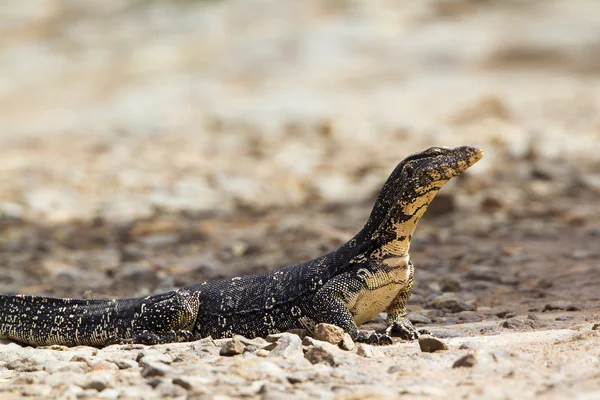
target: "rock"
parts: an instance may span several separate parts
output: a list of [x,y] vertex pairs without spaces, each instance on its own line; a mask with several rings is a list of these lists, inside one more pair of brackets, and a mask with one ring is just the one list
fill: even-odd
[[97,375],[92,375],[87,378],[80,386],[84,389],[91,389],[95,390],[99,392],[104,390],[110,386],[111,386],[112,376],[108,374],[95,374]]
[[580,307],[576,305],[569,301],[562,300],[558,300],[547,304],[544,307],[543,311],[563,310],[570,311],[576,311],[580,310]]
[[462,290],[462,286],[459,280],[455,278],[448,278],[444,280],[441,283],[440,287],[442,292],[459,292]]
[[332,344],[337,345],[343,340],[344,336],[344,330],[341,328],[335,325],[324,323],[320,323],[315,326],[314,335],[313,335],[315,339],[328,342]]
[[298,371],[300,372],[295,372],[287,377],[287,379],[289,383],[294,384],[301,383],[306,381],[310,379],[307,373],[302,371]]
[[211,383],[211,379],[199,376],[194,376],[182,375],[172,379],[172,383],[181,387],[186,390],[191,391],[195,393],[206,393],[209,389],[205,386]]
[[495,315],[500,318],[511,318],[515,316],[516,316],[517,312],[513,310],[509,310],[507,309],[508,310],[503,310],[496,313]]
[[138,366],[138,363],[132,360],[126,359],[119,359],[121,360],[117,360],[111,361],[120,369],[127,369],[134,368]]
[[171,367],[161,362],[151,361],[141,362],[140,365],[142,366],[141,375],[145,378],[165,376],[171,371]]
[[569,317],[564,315],[560,315],[555,318],[556,321],[565,321],[570,319]]
[[374,357],[374,353],[371,346],[370,345],[362,344],[362,343],[357,345],[357,355],[362,356],[360,357],[370,358]]
[[493,268],[488,266],[475,265],[470,268],[464,276],[466,279],[475,280],[487,281],[497,283],[502,283],[502,273],[497,268]]
[[409,313],[408,314],[408,318],[412,324],[423,324],[427,325],[432,323],[432,320],[420,312],[411,312]]
[[462,323],[475,322],[479,322],[483,320],[482,316],[472,311],[462,311],[457,314],[458,320]]
[[453,313],[464,311],[475,311],[477,308],[474,303],[474,301],[467,302],[460,300],[457,294],[452,292],[448,292],[434,297],[429,301],[427,302],[426,306],[437,309],[447,310]]
[[524,320],[517,318],[511,318],[502,322],[501,327],[509,329],[530,329],[535,328],[541,326],[540,322],[536,320],[528,319]]
[[271,353],[268,350],[264,349],[258,349],[257,351],[256,349],[255,355],[259,357],[269,357],[267,356]]
[[267,342],[272,343],[274,343],[278,341],[283,337],[287,336],[288,335],[296,335],[295,333],[289,332],[282,332],[284,333],[280,333],[270,334],[265,338]]
[[243,336],[239,335],[234,335],[233,340],[237,340],[245,345],[247,346],[245,347],[253,346],[256,348],[261,348],[265,346],[269,343],[264,338],[258,337],[253,339],[249,339]]
[[344,350],[349,351],[353,350],[355,346],[355,344],[351,337],[348,333],[344,333],[343,339],[342,340],[339,345],[340,348]]
[[400,365],[392,365],[387,369],[387,373],[394,374],[406,374],[408,371],[409,370],[405,367]]
[[594,330],[600,330],[600,323],[597,323],[593,325],[591,329]]
[[173,360],[171,356],[168,354],[163,353],[155,349],[148,349],[139,353],[136,359],[136,361],[140,363],[152,361],[153,362],[158,362],[166,364],[170,364]]
[[308,360],[313,364],[323,363],[327,364],[331,366],[335,366],[336,364],[334,354],[323,348],[324,347],[315,346],[310,348],[307,352],[305,356],[307,360]]
[[430,335],[420,335],[418,340],[420,348],[422,352],[427,352],[429,353],[439,351],[448,350],[447,346],[444,342],[437,338]]
[[268,357],[280,357],[286,359],[297,357],[303,357],[304,355],[302,345],[302,341],[298,335],[292,334],[288,334],[281,337],[277,344],[271,351]]
[[472,354],[466,354],[457,360],[453,363],[452,368],[458,368],[462,367],[471,368],[475,365],[477,364],[477,358]]
[[221,348],[219,354],[222,356],[232,356],[237,355],[243,353],[246,347],[242,342],[236,339],[231,339],[224,344]]

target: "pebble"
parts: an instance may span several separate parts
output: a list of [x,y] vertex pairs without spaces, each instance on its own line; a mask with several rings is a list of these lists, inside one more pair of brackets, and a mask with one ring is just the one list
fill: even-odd
[[437,338],[433,336],[429,335],[420,335],[418,340],[421,351],[424,352],[432,353],[432,352],[448,350],[448,346],[444,342]]
[[286,359],[297,357],[303,357],[304,355],[302,344],[300,337],[294,334],[288,334],[281,337],[277,344],[271,351],[268,357],[280,357]]
[[410,312],[407,316],[411,323],[416,324],[421,324],[428,325],[432,323],[432,320],[425,315],[421,312]]
[[365,345],[367,344],[359,343],[357,347],[357,355],[362,356],[360,357],[370,358],[374,357],[374,353],[372,347],[369,345]]
[[336,362],[333,354],[329,351],[319,346],[312,346],[307,352],[305,356],[307,360],[308,360],[313,364],[323,363],[327,364],[331,366],[335,366]]
[[594,330],[600,330],[600,323],[597,323],[593,325],[591,329]]
[[517,315],[517,312],[513,310],[508,309],[497,312],[495,315],[500,318],[511,318]]
[[[245,347],[253,346],[257,348],[261,348],[265,346],[269,343],[264,338],[258,337],[253,339],[249,339],[243,336],[239,335],[235,335],[232,339],[240,342],[247,346]],[[212,338],[211,341],[212,343]]]
[[558,300],[547,304],[544,307],[543,311],[565,310],[568,311],[576,311],[580,310],[580,307],[576,305],[569,301],[562,300]]
[[324,323],[320,323],[315,326],[313,335],[315,339],[328,342],[332,344],[337,345],[344,339],[344,333],[345,333],[343,329],[335,325]]
[[539,322],[535,320],[529,319],[510,318],[502,322],[501,327],[509,329],[530,329],[538,326]]
[[458,368],[463,367],[470,368],[476,365],[477,363],[477,359],[475,355],[473,354],[467,354],[461,357],[453,363],[452,368]]
[[232,356],[237,355],[243,353],[246,347],[242,342],[236,339],[231,339],[221,346],[219,354],[222,356]]
[[141,374],[144,378],[165,376],[171,371],[171,367],[161,362],[151,361],[147,361],[139,363],[142,367]]
[[139,363],[152,361],[153,362],[160,362],[165,364],[169,364],[173,361],[171,355],[161,352],[155,349],[147,349],[140,352],[135,360]]
[[465,301],[461,300],[457,294],[453,292],[448,292],[440,295],[436,296],[427,302],[426,306],[432,308],[450,311],[453,313],[457,313],[463,311],[475,311],[477,308],[473,300],[469,301]]
[[355,348],[355,344],[351,337],[348,333],[344,333],[343,339],[342,340],[339,345],[340,348],[344,350],[349,351],[353,350]]

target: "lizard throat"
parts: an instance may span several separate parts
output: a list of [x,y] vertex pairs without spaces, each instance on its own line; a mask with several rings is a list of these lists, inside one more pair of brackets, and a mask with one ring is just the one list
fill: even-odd
[[[429,205],[439,190],[431,190],[419,197],[415,201],[400,203],[398,209],[400,211],[396,218],[390,219],[391,223],[384,228],[390,235],[393,239],[382,245],[380,249],[380,254],[382,258],[393,257],[401,257],[409,254],[411,240],[418,223],[427,209]],[[392,222],[394,221],[403,221],[401,222]]]

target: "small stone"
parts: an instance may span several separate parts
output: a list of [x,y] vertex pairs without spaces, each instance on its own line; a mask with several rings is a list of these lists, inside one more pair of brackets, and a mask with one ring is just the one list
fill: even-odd
[[482,316],[472,311],[461,311],[461,312],[457,314],[458,320],[462,323],[475,322],[479,322],[483,320]]
[[418,312],[410,312],[407,316],[411,323],[416,324],[423,324],[427,325],[432,323],[432,320],[426,316],[422,313]]
[[110,385],[110,376],[104,375],[95,375],[97,376],[92,376],[84,382],[81,386],[84,389],[92,389],[100,392],[109,387]]
[[339,345],[340,348],[344,350],[349,351],[353,350],[355,346],[355,344],[351,337],[348,333],[344,333],[343,339]]
[[288,376],[287,379],[289,383],[294,384],[301,383],[307,381],[309,378],[306,372],[303,372],[299,371],[301,372],[296,372],[291,375]]
[[444,292],[459,292],[462,290],[462,286],[459,280],[454,278],[448,278],[441,282],[441,291]]
[[204,393],[208,390],[205,385],[210,383],[210,379],[202,377],[196,376],[184,376],[186,375],[173,378],[172,383],[188,391],[191,391],[198,394]]
[[439,351],[448,350],[448,346],[444,342],[437,338],[430,335],[420,335],[418,340],[420,348],[422,352],[430,352],[428,353]]
[[528,314],[527,317],[527,319],[537,321],[541,320],[538,318],[540,317],[538,317],[534,314]]
[[288,335],[295,335],[299,336],[295,333],[291,332],[284,332],[280,333],[270,334],[265,338],[267,342],[272,343],[274,343],[278,341],[283,337],[287,336]]
[[138,366],[138,365],[135,361],[127,359],[122,359],[118,360],[112,361],[119,369],[128,369],[133,368]]
[[580,307],[568,301],[563,300],[559,300],[546,304],[544,307],[544,311],[562,310],[571,311],[576,311],[580,310]]
[[528,319],[524,320],[516,318],[511,318],[506,320],[500,325],[504,328],[511,329],[530,329],[536,327],[538,324],[538,322],[534,320]]
[[394,374],[398,373],[399,374],[404,374],[407,372],[407,368],[399,365],[393,365],[388,368],[387,373]]
[[370,345],[362,344],[362,343],[357,346],[357,355],[362,356],[360,357],[370,358],[374,357],[374,353]]
[[561,315],[555,318],[556,321],[565,321],[571,319],[567,316]]
[[466,354],[457,360],[453,363],[452,368],[458,368],[462,367],[471,368],[475,365],[477,364],[477,358],[472,354]]
[[275,347],[273,348],[268,356],[271,357],[280,357],[286,359],[304,356],[302,345],[302,341],[298,335],[292,334],[287,334],[280,339]]
[[171,367],[163,363],[159,362],[151,361],[141,363],[142,367],[141,374],[144,378],[164,376],[168,374],[171,370]]
[[341,328],[335,325],[324,323],[320,323],[315,326],[314,333],[314,338],[318,340],[325,341],[335,345],[339,344],[343,340],[344,336],[344,330]]
[[516,316],[517,312],[513,310],[504,310],[497,312],[495,315],[500,318],[511,318],[515,316]]
[[255,355],[259,357],[266,357],[271,353],[268,350],[264,349],[258,349],[257,351],[256,349]]
[[222,356],[232,356],[236,355],[241,354],[243,353],[246,347],[241,341],[234,339],[227,341],[221,348],[219,354]]
[[139,353],[136,359],[137,362],[147,361],[160,362],[166,364],[170,364],[172,361],[172,357],[168,354],[163,353],[155,349],[148,349]]
[[434,297],[427,303],[427,307],[438,309],[447,310],[453,313],[464,311],[475,311],[477,308],[473,301],[468,302],[460,300],[457,294],[452,292],[448,292]]
[[600,330],[600,323],[597,323],[593,325],[591,329],[594,330]]
[[251,346],[255,346],[257,348],[261,348],[267,345],[268,343],[264,338],[258,337],[253,339],[249,339],[243,336],[239,335],[235,335],[232,340],[237,340],[242,343],[247,347]]
[[307,352],[305,356],[307,360],[308,360],[313,364],[323,363],[328,364],[335,367],[336,363],[333,354],[327,350],[322,347],[315,346],[310,348]]

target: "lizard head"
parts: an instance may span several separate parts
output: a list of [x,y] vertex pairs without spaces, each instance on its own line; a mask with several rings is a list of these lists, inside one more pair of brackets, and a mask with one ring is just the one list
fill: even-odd
[[401,172],[402,177],[401,180],[404,184],[400,192],[406,196],[418,196],[431,189],[439,188],[450,179],[460,174],[481,159],[483,155],[483,149],[471,146],[451,147],[432,147],[422,152],[411,155],[404,160]]
[[[483,149],[471,146],[453,147],[433,147],[408,157],[399,164],[384,187],[372,214],[373,221],[378,223],[378,227],[373,234],[374,243],[378,243],[377,257],[395,256],[408,254],[411,238],[418,222],[437,193],[447,181],[463,172],[483,157]],[[376,214],[384,209],[385,215],[382,220],[376,221]]]

